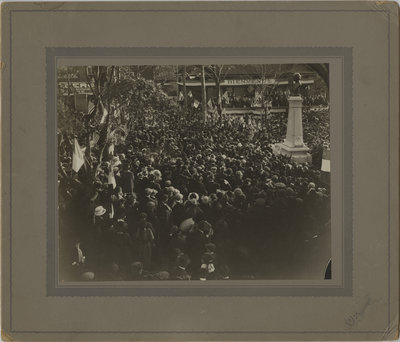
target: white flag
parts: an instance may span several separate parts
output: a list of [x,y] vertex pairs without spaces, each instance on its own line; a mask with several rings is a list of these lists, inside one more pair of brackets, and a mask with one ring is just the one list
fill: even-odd
[[227,91],[225,91],[222,97],[224,98],[226,103],[229,104],[229,96]]
[[199,101],[195,99],[193,104],[194,108],[198,108],[200,104],[200,102]]
[[84,153],[85,149],[83,149],[80,147],[78,142],[76,138],[74,138],[74,149],[72,163],[72,169],[77,173],[84,163]]
[[324,147],[323,152],[321,168],[321,171],[330,173],[330,149],[326,147]]
[[100,123],[100,124],[104,124],[107,117],[108,113],[107,109],[105,108],[102,102],[100,102],[103,113]]
[[110,207],[109,217],[110,219],[114,218],[114,208],[112,202],[111,204],[111,209]]
[[108,149],[108,153],[112,155],[114,155],[114,144],[113,143],[109,145]]

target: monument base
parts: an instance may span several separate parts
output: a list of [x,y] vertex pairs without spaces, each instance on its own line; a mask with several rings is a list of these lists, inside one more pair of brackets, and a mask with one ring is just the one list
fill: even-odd
[[290,147],[286,145],[283,143],[279,143],[274,145],[273,145],[272,149],[275,154],[279,154],[288,156],[292,159],[291,160],[297,163],[311,163],[312,161],[312,157],[310,153],[309,154],[310,149],[306,146],[300,147]]

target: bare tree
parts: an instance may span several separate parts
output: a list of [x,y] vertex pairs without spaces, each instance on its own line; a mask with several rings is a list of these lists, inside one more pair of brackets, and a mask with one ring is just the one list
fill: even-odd
[[217,110],[220,117],[222,113],[222,109],[221,88],[221,83],[225,78],[230,68],[223,65],[208,65],[205,69],[205,70],[210,77],[214,80],[216,86],[217,96]]
[[[117,78],[115,74],[115,66],[96,66],[94,67],[89,67],[85,69],[86,73],[87,82],[93,94],[95,100],[94,103],[95,108],[93,114],[88,116],[85,122],[87,129],[86,141],[87,145],[86,155],[87,157],[89,171],[91,174],[90,181],[93,182],[103,159],[109,136],[110,120],[113,114],[113,109],[111,106],[110,88],[113,82],[116,82]],[[99,133],[98,148],[95,156],[98,163],[97,167],[94,169],[92,168],[91,149],[91,128],[98,126],[99,128]],[[100,116],[100,122],[97,121]]]

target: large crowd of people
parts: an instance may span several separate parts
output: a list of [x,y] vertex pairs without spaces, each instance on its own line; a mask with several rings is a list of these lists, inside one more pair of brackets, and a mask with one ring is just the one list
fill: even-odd
[[[225,91],[221,97],[222,106],[225,108],[258,108],[263,107],[263,98],[259,95],[257,96],[254,90],[250,93],[246,92],[241,95],[236,95],[232,92]],[[266,101],[266,105],[269,109],[286,108],[288,107],[287,93],[282,89],[274,89],[264,101]],[[328,106],[328,101],[325,94],[309,94],[304,91],[303,98],[303,106],[308,107],[316,107],[320,106],[324,107]],[[209,104],[211,108],[215,108],[219,100],[215,97],[209,100]],[[189,101],[192,106],[196,103],[196,99],[192,96]],[[183,99],[179,102],[183,103]]]
[[[59,145],[59,211],[60,281],[95,280],[187,280],[267,279],[273,266],[284,258],[288,264],[297,258],[303,243],[329,230],[330,214],[329,185],[321,183],[320,166],[314,164],[295,164],[287,157],[273,154],[271,144],[281,141],[285,136],[287,116],[278,113],[268,118],[267,124],[250,120],[223,118],[202,122],[198,117],[184,118],[176,115],[148,124],[143,123],[133,126],[125,140],[116,142],[103,153],[103,158],[97,161],[94,152],[90,157],[93,168],[97,168],[94,179],[90,178],[86,165],[77,173],[72,170],[72,137],[64,137]],[[313,152],[329,142],[329,115],[326,111],[304,112],[304,139]],[[82,137],[77,137],[82,146],[86,144]]]

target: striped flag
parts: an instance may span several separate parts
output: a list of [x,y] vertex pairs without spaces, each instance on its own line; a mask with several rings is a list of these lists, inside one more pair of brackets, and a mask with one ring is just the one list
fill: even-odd
[[90,116],[94,114],[95,110],[95,104],[91,101],[89,99],[88,104],[88,115],[90,115]]
[[330,180],[330,148],[326,146],[324,146],[323,151],[321,167],[321,181],[325,183],[325,184],[329,184]]
[[330,173],[330,148],[328,147],[324,147],[323,151],[321,167],[321,171]]

